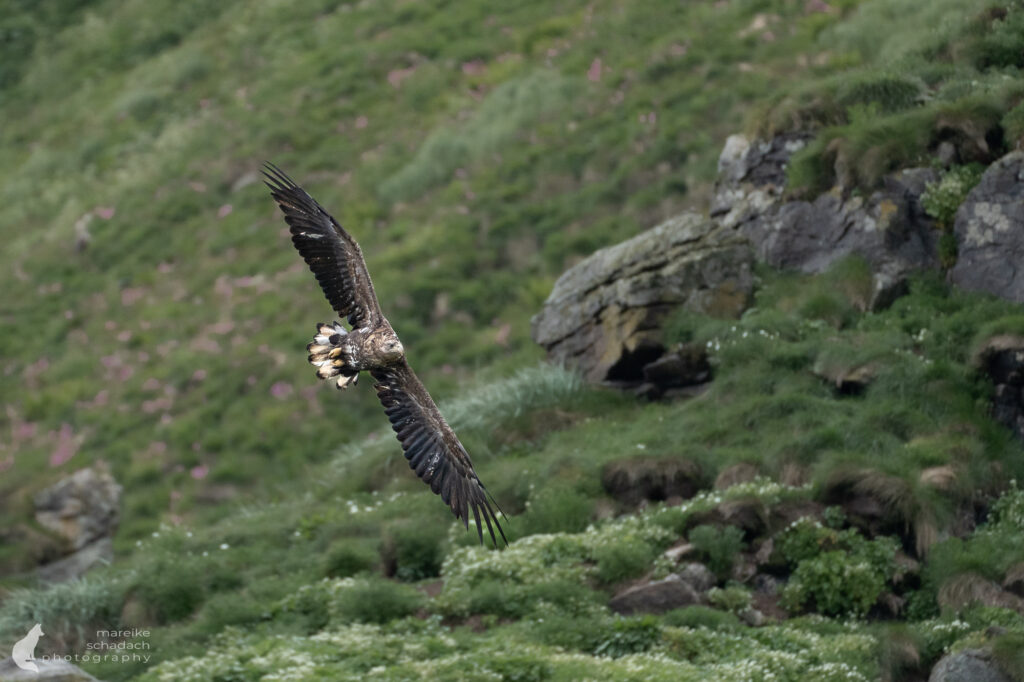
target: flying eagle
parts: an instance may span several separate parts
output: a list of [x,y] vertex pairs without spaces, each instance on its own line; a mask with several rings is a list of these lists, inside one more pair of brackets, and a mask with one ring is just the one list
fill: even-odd
[[481,544],[483,540],[481,514],[496,547],[495,526],[507,545],[507,539],[491,505],[497,506],[475,472],[467,452],[406,360],[404,347],[381,310],[360,247],[350,234],[307,193],[277,167],[269,163],[263,172],[273,197],[283,212],[292,236],[292,242],[312,271],[332,307],[353,328],[347,331],[340,322],[319,324],[313,342],[308,345],[309,360],[321,380],[337,377],[336,384],[340,390],[356,384],[361,371],[368,371],[376,381],[375,388],[411,468],[445,502],[468,529],[469,512],[473,513]]

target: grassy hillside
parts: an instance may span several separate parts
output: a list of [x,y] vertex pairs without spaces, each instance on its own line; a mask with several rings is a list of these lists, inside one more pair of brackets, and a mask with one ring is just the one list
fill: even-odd
[[[1024,451],[986,412],[988,389],[970,365],[970,350],[996,319],[1015,325],[1016,306],[962,295],[928,279],[882,315],[860,312],[863,269],[853,262],[815,280],[763,272],[756,309],[738,322],[679,315],[665,334],[711,348],[717,379],[698,401],[651,405],[584,387],[574,375],[542,365],[528,326],[559,272],[580,257],[705,201],[724,137],[739,130],[817,129],[821,137],[794,163],[793,180],[804,191],[834,183],[838,166],[863,188],[899,164],[928,163],[935,142],[973,132],[992,156],[1016,145],[1020,129],[1021,8],[1017,2],[802,1],[518,3],[501,9],[475,2],[180,3],[107,0],[12,4],[0,20],[0,237],[0,357],[0,575],[10,592],[0,606],[3,637],[41,619],[61,646],[79,647],[98,626],[149,626],[150,664],[85,663],[103,679],[336,679],[361,676],[475,678],[870,679],[927,669],[947,645],[981,642],[993,623],[1024,637],[1024,622],[1009,609],[949,609],[941,589],[966,573],[999,582],[1022,560],[1020,496],[1007,482],[1024,474]],[[318,387],[302,350],[328,311],[256,173],[265,158],[275,161],[319,199],[362,243],[382,304],[428,386],[452,420],[510,520],[512,547],[501,555],[474,548],[442,504],[410,475],[371,391]],[[779,558],[795,620],[752,630],[738,620],[749,591],[723,578],[718,606],[643,618],[614,618],[606,596],[630,579],[669,571],[662,550],[691,536],[719,494],[625,518],[599,483],[602,464],[639,454],[692,461],[705,489],[729,464],[750,463],[763,478],[720,494],[768,510],[793,499],[832,505],[850,487],[890,500],[878,539],[837,518],[834,538],[812,529],[765,528],[766,535],[831,549]],[[126,488],[115,565],[54,591],[34,590],[31,569],[47,541],[31,520],[33,492],[100,458]],[[862,396],[839,395],[810,371],[871,363],[877,379]],[[835,605],[819,599],[833,561],[861,561],[863,590]],[[907,625],[879,624],[871,606],[883,591],[906,600]],[[712,534],[704,559],[729,563],[741,548]],[[893,565],[895,546],[925,562],[907,581]],[[967,539],[949,539],[948,529],[964,517],[988,523]]]
[[[264,496],[377,424],[378,409],[368,394],[341,397],[315,384],[300,357],[315,322],[330,315],[255,173],[270,158],[295,176],[356,235],[363,245],[384,306],[432,389],[443,397],[471,378],[501,374],[540,357],[528,338],[528,321],[565,265],[581,255],[647,228],[685,205],[699,204],[724,137],[741,127],[745,106],[802,71],[821,28],[842,15],[805,13],[801,4],[520,3],[497,14],[483,3],[217,3],[162,3],[140,2],[79,3],[50,17],[28,4],[5,25],[35,28],[35,49],[7,67],[2,97],[0,230],[5,238],[0,383],[12,436],[4,441],[3,515],[9,525],[27,516],[25,486],[101,457],[113,462],[127,493],[120,550],[153,530],[162,517],[201,518],[203,509],[256,487]],[[782,30],[771,41],[748,29],[765,8]],[[27,568],[15,555],[6,571]]]

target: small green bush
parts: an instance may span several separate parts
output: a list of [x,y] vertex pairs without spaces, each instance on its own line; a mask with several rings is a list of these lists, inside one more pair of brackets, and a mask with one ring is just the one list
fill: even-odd
[[782,594],[781,604],[790,611],[811,610],[828,615],[865,614],[876,601],[885,587],[885,575],[866,562],[852,562],[848,552],[830,551],[804,561],[797,566]]
[[706,628],[712,630],[735,630],[742,626],[740,620],[734,613],[699,605],[695,605],[679,609],[675,609],[664,614],[662,618],[664,623],[671,626],[693,628]]
[[992,643],[993,658],[997,661],[1003,670],[1010,672],[1016,682],[1024,681],[1024,632],[1010,632],[996,638]]
[[803,518],[791,525],[777,539],[780,554],[794,570],[791,579],[784,589],[782,603],[788,610],[795,611],[804,609],[830,615],[863,614],[874,604],[896,571],[894,559],[898,545],[893,538],[882,536],[869,541],[855,529],[841,530],[826,527],[811,519]]
[[368,623],[382,623],[403,618],[413,614],[423,606],[425,599],[424,595],[413,587],[394,582],[378,577],[372,577],[355,583],[352,587],[340,591],[334,601],[332,615],[342,619]]
[[992,504],[990,521],[996,528],[1010,532],[1024,533],[1024,488],[1019,487],[1017,480],[1011,480],[1009,489]]
[[881,74],[869,74],[846,78],[839,86],[836,93],[836,101],[843,107],[862,105],[876,105],[880,111],[887,113],[909,108],[922,101],[926,91],[924,84],[919,79],[903,75]]
[[621,541],[599,546],[593,549],[592,557],[597,563],[596,575],[603,583],[610,584],[638,576],[649,569],[657,553],[654,547],[637,538],[626,538]]
[[403,522],[388,527],[381,545],[381,558],[384,566],[400,580],[411,582],[439,576],[444,556],[443,545],[446,535],[446,529],[436,524],[427,525],[414,522]]
[[593,499],[583,494],[570,485],[562,483],[553,483],[542,488],[529,498],[526,513],[517,519],[517,524],[522,523],[524,535],[563,532],[580,532],[590,523],[594,503]]
[[752,596],[750,590],[738,584],[733,584],[723,588],[715,587],[710,590],[708,594],[708,598],[712,605],[725,611],[735,613],[739,613],[749,608],[752,602]]
[[172,623],[188,617],[206,600],[207,592],[204,571],[196,561],[174,561],[164,557],[151,562],[137,574],[133,592],[160,624]]
[[568,615],[589,611],[600,603],[600,594],[577,582],[566,580],[557,580],[526,585],[516,585],[500,579],[487,579],[474,586],[466,597],[466,612],[470,614],[487,614],[503,618],[519,619],[535,611],[547,611],[554,607],[558,612]]
[[489,671],[497,674],[502,682],[543,682],[551,678],[553,674],[553,667],[549,662],[526,655],[509,655],[507,656],[500,656],[488,662],[486,667]]
[[820,320],[835,328],[839,329],[849,326],[858,314],[849,301],[841,292],[833,290],[831,291],[820,291],[806,299],[800,308],[799,313],[802,317],[812,320]]
[[702,525],[694,528],[689,532],[688,539],[698,550],[712,572],[721,580],[726,580],[730,576],[738,554],[745,548],[742,531],[732,526],[727,526],[720,528],[708,525]]
[[557,612],[529,622],[523,621],[523,626],[531,640],[549,646],[554,646],[577,651],[591,653],[611,636],[613,629],[612,620],[606,616],[599,618],[581,618],[564,615]]
[[957,211],[969,193],[980,181],[984,168],[979,164],[952,167],[943,173],[939,181],[928,183],[924,192],[921,196],[921,203],[926,212],[943,228],[951,227]]
[[367,547],[359,544],[354,544],[352,540],[346,539],[332,545],[327,551],[324,558],[324,564],[323,575],[332,578],[345,578],[366,571],[370,571],[375,567],[379,560],[378,554]]
[[648,650],[660,640],[661,632],[660,624],[657,618],[651,615],[647,615],[637,618],[621,618],[616,620],[609,635],[594,648],[594,655],[618,658],[630,654],[640,653]]

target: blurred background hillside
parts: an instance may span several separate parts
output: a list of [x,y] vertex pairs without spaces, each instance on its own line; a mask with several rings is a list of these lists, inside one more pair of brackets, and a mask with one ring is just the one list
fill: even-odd
[[[680,312],[665,329],[666,339],[715,347],[715,385],[700,400],[652,403],[584,384],[575,373],[548,366],[529,329],[559,275],[597,249],[621,242],[688,209],[707,212],[724,143],[735,132],[763,138],[796,131],[815,136],[790,165],[787,193],[808,198],[837,186],[865,195],[901,167],[935,166],[972,177],[1024,141],[1024,7],[1015,0],[771,0],[487,2],[430,0],[199,2],[195,0],[12,0],[0,9],[0,609],[0,630],[13,641],[42,621],[50,650],[79,650],[98,626],[148,626],[155,659],[144,664],[82,663],[101,679],[356,679],[371,673],[385,679],[658,679],[919,679],[958,640],[980,648],[991,626],[1019,637],[991,653],[1013,675],[1024,630],[1017,601],[966,612],[939,604],[941,586],[968,571],[1001,585],[1024,557],[1015,523],[1024,525],[1024,498],[1011,492],[989,516],[993,503],[1024,470],[1024,448],[987,411],[991,385],[971,369],[972,349],[993,334],[1024,331],[1017,304],[950,290],[938,273],[922,275],[893,309],[874,313],[856,305],[857,265],[815,277],[759,270],[755,312],[739,322]],[[333,318],[257,173],[267,159],[290,174],[359,239],[383,307],[423,380],[458,429],[481,474],[511,518],[512,548],[500,556],[475,547],[408,468],[369,387],[340,393],[317,382],[303,356],[316,322]],[[750,589],[729,570],[759,534],[739,538],[701,515],[732,494],[768,506],[796,498],[836,509],[837,472],[851,462],[886,474],[871,492],[910,501],[876,534],[836,519],[837,538],[808,540],[879,567],[849,604],[793,592],[786,603],[794,619],[755,629],[735,615],[749,607]],[[49,590],[38,585],[35,567],[61,555],[60,539],[35,520],[35,495],[64,477],[102,461],[122,488],[113,564]],[[669,617],[612,615],[606,598],[631,580],[669,573],[663,551],[686,539],[716,574],[716,601]],[[601,484],[602,466],[634,454],[686,459],[699,469],[695,502],[634,515]],[[814,362],[853,363],[882,367],[868,396],[846,401],[808,372]],[[732,491],[708,493],[720,471],[753,461],[759,477]],[[917,564],[910,582],[897,587],[896,546]],[[909,603],[883,618],[871,610],[884,591]],[[943,486],[922,484],[921,471],[956,464]],[[936,160],[939,131],[956,143],[956,159]],[[807,557],[795,550],[780,562],[786,576]],[[948,223],[963,196],[932,215]],[[787,481],[781,472],[796,460],[805,474]],[[969,507],[970,527],[950,530]]]

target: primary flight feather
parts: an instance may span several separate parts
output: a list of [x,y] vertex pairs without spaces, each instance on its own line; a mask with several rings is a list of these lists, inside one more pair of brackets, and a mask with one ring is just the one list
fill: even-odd
[[411,468],[451,509],[468,529],[469,514],[473,514],[481,543],[483,539],[481,516],[496,546],[495,527],[507,545],[503,530],[491,505],[492,500],[475,472],[467,452],[406,360],[404,348],[381,310],[359,245],[316,201],[278,168],[268,163],[264,172],[271,194],[283,212],[292,236],[292,242],[312,271],[332,307],[353,329],[348,330],[340,323],[318,325],[315,338],[307,347],[310,363],[317,367],[317,376],[322,379],[336,378],[336,387],[343,389],[357,383],[360,372],[367,371],[376,380],[375,389]]

